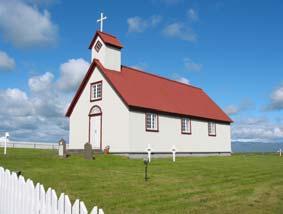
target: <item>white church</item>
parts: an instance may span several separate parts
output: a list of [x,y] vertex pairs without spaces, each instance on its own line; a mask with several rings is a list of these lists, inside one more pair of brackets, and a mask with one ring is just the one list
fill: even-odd
[[73,99],[65,115],[69,118],[69,150],[82,150],[85,143],[89,142],[95,150],[101,151],[109,145],[111,154],[117,154],[133,156],[145,154],[149,145],[154,155],[170,155],[173,145],[176,149],[177,155],[231,155],[231,133],[230,126],[232,121],[224,112],[202,89],[129,67],[122,65],[121,61],[123,45],[116,37],[102,31],[102,23],[105,18],[101,15],[101,30],[97,31],[89,46],[92,62]]

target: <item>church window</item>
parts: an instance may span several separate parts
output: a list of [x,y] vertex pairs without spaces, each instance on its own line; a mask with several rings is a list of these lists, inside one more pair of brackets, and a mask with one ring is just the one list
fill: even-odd
[[191,134],[191,122],[190,118],[182,118],[181,121],[181,130],[182,134]]
[[91,86],[91,99],[89,100],[94,101],[101,100],[102,98],[102,81],[97,81],[99,82],[92,83]]
[[153,131],[157,132],[159,127],[158,126],[158,115],[154,113],[146,113],[146,122],[145,120],[146,126],[146,131]]
[[216,136],[216,123],[214,122],[208,122],[208,135],[211,136]]

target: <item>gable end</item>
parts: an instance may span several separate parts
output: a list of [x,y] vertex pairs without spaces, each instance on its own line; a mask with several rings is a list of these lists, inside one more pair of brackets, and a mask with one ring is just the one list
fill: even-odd
[[104,69],[103,67],[98,60],[93,60],[93,61],[88,70],[87,73],[81,83],[70,105],[65,115],[66,117],[70,117],[79,99],[87,84],[90,78],[93,73],[94,69],[97,67],[99,71],[100,71],[102,75],[109,84],[111,87],[120,98],[127,108],[128,108],[128,105],[124,98],[123,98],[119,92],[113,85],[113,84],[107,76],[107,75],[104,74],[103,69]]

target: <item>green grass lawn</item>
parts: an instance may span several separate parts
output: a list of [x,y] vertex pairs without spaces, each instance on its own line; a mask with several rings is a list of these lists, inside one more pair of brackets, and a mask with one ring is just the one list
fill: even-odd
[[142,160],[131,160],[124,157],[97,155],[96,160],[90,161],[85,160],[80,156],[74,155],[67,159],[59,159],[56,152],[47,150],[13,149],[9,149],[7,158],[0,154],[0,166],[13,170],[21,170],[25,178],[30,178],[34,181],[44,184],[45,188],[52,187],[59,193],[64,192],[70,196],[71,200],[78,198],[84,201],[89,209],[95,204],[104,209],[105,213],[283,213],[283,159],[275,155],[235,155],[231,157],[200,157],[178,158],[174,164],[170,159],[154,159],[149,167],[149,173],[150,179],[145,183],[144,178],[144,166]]

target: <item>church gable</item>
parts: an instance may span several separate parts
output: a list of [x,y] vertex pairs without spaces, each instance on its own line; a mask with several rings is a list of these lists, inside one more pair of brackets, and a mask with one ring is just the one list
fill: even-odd
[[[109,78],[105,73],[106,68],[103,67],[99,61],[95,59],[90,66],[76,93],[67,111],[65,116],[68,117],[70,117],[74,109],[75,108],[80,97],[86,88],[90,87],[95,83],[101,83],[102,86],[106,80],[108,85],[109,84],[111,88],[115,93],[127,107],[128,105],[125,100],[117,90]],[[100,79],[95,80],[94,82],[90,81],[95,71],[100,73],[102,76],[104,80],[105,81],[103,81]],[[92,100],[91,95],[91,91],[89,95],[90,99],[88,100],[91,102],[96,100]],[[110,70],[109,71],[111,72],[115,72],[116,74],[116,71]],[[102,99],[103,97],[100,98],[95,101],[97,101]],[[103,90],[102,93],[103,95]]]

